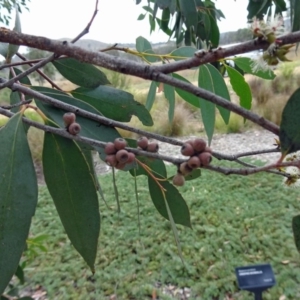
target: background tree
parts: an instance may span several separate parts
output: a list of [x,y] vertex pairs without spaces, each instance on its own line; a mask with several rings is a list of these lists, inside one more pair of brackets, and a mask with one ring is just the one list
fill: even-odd
[[[212,1],[174,1],[152,0],[143,8],[149,16],[151,31],[156,24],[170,36],[174,35],[178,46],[184,42],[187,46],[178,48],[168,54],[155,54],[149,41],[142,37],[136,39],[136,50],[112,46],[95,53],[72,45],[88,31],[97,12],[97,1],[94,15],[83,32],[70,42],[53,41],[46,38],[22,34],[17,17],[14,31],[0,27],[0,41],[8,44],[2,44],[1,51],[7,62],[2,68],[10,68],[10,78],[1,78],[0,89],[8,86],[11,90],[11,105],[0,107],[0,113],[11,118],[0,131],[0,141],[2,148],[0,155],[0,271],[0,293],[3,293],[10,280],[18,269],[19,261],[24,250],[31,222],[37,203],[38,192],[36,176],[27,139],[28,127],[36,127],[45,132],[43,144],[43,166],[46,183],[65,230],[71,242],[93,272],[100,228],[100,218],[98,196],[103,197],[102,190],[94,169],[92,151],[97,151],[101,159],[113,168],[127,171],[129,177],[146,176],[150,195],[154,205],[160,214],[170,222],[180,256],[182,257],[176,224],[191,227],[189,208],[176,186],[182,186],[186,180],[198,180],[201,175],[201,168],[225,174],[249,175],[261,172],[270,172],[285,177],[287,185],[292,185],[299,180],[299,173],[289,173],[285,168],[291,166],[299,168],[299,159],[295,156],[287,156],[300,149],[299,132],[300,89],[293,94],[284,108],[280,127],[251,111],[251,92],[243,77],[244,72],[272,80],[275,76],[270,67],[284,61],[293,44],[300,40],[300,32],[282,35],[282,19],[275,17],[275,24],[262,20],[264,15],[271,15],[272,4],[279,15],[286,10],[286,1],[249,1],[248,18],[253,20],[252,29],[255,39],[227,49],[217,48],[219,41],[219,29],[216,21],[223,16]],[[178,140],[141,130],[126,124],[134,114],[144,126],[153,126],[153,121],[150,112],[158,85],[169,102],[169,122],[174,118],[175,92],[187,102],[200,109],[208,141],[197,139],[184,143]],[[232,156],[217,152],[209,147],[214,132],[216,108],[227,124],[231,111],[278,136],[278,144],[271,149],[261,149]],[[136,101],[131,93],[110,86],[106,76],[97,66],[152,81],[145,106]],[[48,78],[52,88],[33,86],[27,76],[51,62],[60,74],[78,87],[66,93],[55,83]],[[18,63],[11,63],[11,59],[18,51],[17,44],[51,52],[50,56],[35,63],[24,72],[17,67]],[[282,152],[278,161],[261,167],[242,163],[238,158],[251,155],[258,155],[267,152]],[[149,138],[177,146],[185,158],[176,158],[159,154],[157,142],[150,142]],[[197,87],[175,72],[194,67],[199,68]],[[147,64],[134,62],[108,55],[104,52],[113,50],[122,51],[142,58]],[[230,102],[230,95],[221,73],[222,69],[227,71],[233,89],[239,97],[240,104]],[[262,56],[254,62],[248,58],[233,58],[234,55],[260,49],[264,50]],[[242,165],[237,169],[214,165],[212,157],[222,160],[234,160]],[[143,136],[137,140],[122,138],[117,128],[136,133]],[[31,120],[24,115],[29,108],[33,108],[42,119],[42,123]],[[299,250],[299,215],[292,220],[296,244]],[[299,30],[297,23],[299,12],[295,1],[293,5],[293,31]],[[171,177],[167,176],[165,161],[176,165],[177,169]],[[229,57],[241,71],[228,66],[224,60]],[[173,13],[176,20],[174,27],[169,29],[170,17]],[[114,179],[116,202],[119,209],[118,190]],[[161,8],[161,18],[156,17]],[[215,69],[213,62],[220,68]]]

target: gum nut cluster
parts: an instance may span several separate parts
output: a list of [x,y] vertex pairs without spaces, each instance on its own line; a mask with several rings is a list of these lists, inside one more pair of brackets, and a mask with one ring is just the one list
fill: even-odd
[[137,144],[139,148],[145,151],[151,152],[155,153],[158,152],[159,148],[159,146],[157,142],[153,141],[154,142],[149,142],[148,138],[144,136],[142,136],[137,140]]
[[105,161],[109,166],[114,167],[121,170],[122,168],[123,170],[127,163],[128,164],[132,163],[135,159],[135,154],[131,152],[129,152],[124,148],[128,145],[127,144],[126,140],[122,138],[117,138],[112,142],[108,142],[105,147],[104,151],[106,155]]
[[185,176],[192,172],[192,170],[197,168],[204,167],[208,166],[212,159],[212,150],[207,146],[205,141],[200,138],[196,138],[198,139],[191,140],[184,143],[181,148],[181,154],[190,158],[179,165],[177,173],[173,178],[173,184],[177,186],[183,186],[185,182]]
[[80,124],[76,123],[76,115],[74,113],[68,112],[64,114],[63,117],[64,124],[67,130],[70,134],[75,135],[79,134],[81,128]]

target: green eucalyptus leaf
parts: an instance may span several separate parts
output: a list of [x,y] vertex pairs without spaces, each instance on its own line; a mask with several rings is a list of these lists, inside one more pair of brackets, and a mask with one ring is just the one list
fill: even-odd
[[294,238],[294,242],[299,253],[300,251],[300,215],[296,215],[298,216],[294,216],[292,220],[292,227]]
[[172,58],[176,61],[181,60],[187,58],[193,57],[195,53],[197,50],[196,48],[189,46],[186,46],[175,49],[171,53]]
[[[9,63],[11,62],[11,58],[17,53],[20,46],[18,45],[11,44],[0,42],[0,54],[5,57],[7,63]],[[18,8],[17,10],[17,6],[15,9],[16,13],[15,20],[15,24],[13,30],[14,31],[21,33],[21,23]]]
[[[212,92],[230,101],[230,96],[226,85],[223,78],[219,72],[215,67],[210,64],[206,64],[199,67],[198,86],[202,88]],[[215,104],[212,103],[202,98],[200,98],[201,115],[206,133],[208,137],[209,145],[213,136],[215,121]],[[217,106],[224,121],[228,124],[230,113],[229,111],[223,108]]]
[[[175,88],[176,93],[184,100],[190,104],[196,107],[200,108],[200,101],[199,97],[195,96],[195,95],[188,92],[179,88]],[[174,73],[172,74],[174,78],[178,79],[191,84],[191,82],[187,80],[187,79],[176,73]]]
[[226,69],[233,89],[239,98],[240,100],[240,105],[246,109],[250,109],[251,108],[252,98],[251,90],[248,84],[245,80],[245,79],[238,71],[231,67],[227,65],[226,64]]
[[160,27],[163,31],[164,32],[168,35],[171,36],[172,34],[172,32],[168,25],[169,25],[170,17],[170,12],[169,8],[166,8],[162,10],[162,14],[161,18]]
[[94,264],[97,252],[97,247],[100,228],[100,218],[97,193],[95,187],[94,177],[84,156],[80,148],[76,142],[51,133],[46,132],[45,135],[43,150],[43,167],[46,184],[54,202],[60,218],[68,236],[75,248],[84,259],[94,273]]
[[34,214],[37,202],[38,192],[36,175],[26,135],[26,130],[22,121],[22,116],[20,113],[14,115],[0,131],[0,141],[1,145],[0,158],[0,254],[0,268],[1,272],[0,281],[0,294],[3,293],[10,280],[15,273],[25,247],[32,218]]
[[134,100],[133,95],[125,91],[117,89],[112,87],[106,86],[100,86],[94,89],[87,89],[81,87],[71,92],[73,96],[91,105],[97,109],[102,114],[108,118],[116,120],[122,122],[129,122],[133,115],[137,116],[144,126],[152,126],[153,122],[152,118],[149,112],[144,105]]
[[136,40],[136,47],[137,51],[144,54],[143,56],[148,62],[152,63],[158,61],[158,58],[154,56],[148,55],[146,55],[146,53],[154,55],[155,54],[149,41],[143,37],[141,36],[139,36]]
[[198,19],[196,5],[195,0],[179,0],[179,3],[182,14],[187,28],[193,27],[196,28],[197,26]]
[[[8,49],[7,55],[6,58],[7,62],[10,62],[12,57],[18,52],[20,46],[19,45],[9,44]],[[15,11],[16,11],[15,22],[15,27],[14,25],[13,31],[20,33],[22,32],[21,26],[20,15],[18,10],[16,6]]]
[[217,47],[219,44],[220,34],[219,27],[218,27],[216,19],[210,15],[209,14],[210,24],[210,31],[211,29],[210,35],[210,39],[212,46],[213,47]]
[[[211,80],[213,89],[211,91],[215,94],[229,101],[230,101],[230,95],[227,86],[223,77],[219,71],[213,66],[209,64],[207,66],[209,70]],[[217,105],[217,107],[220,113],[223,120],[224,120],[225,124],[228,124],[230,116],[230,111],[222,107]]]
[[300,30],[300,1],[292,1],[293,11],[294,15],[293,17],[292,32],[294,32]]
[[145,18],[146,14],[140,14],[137,20],[143,20]]
[[155,81],[152,81],[150,85],[149,91],[148,93],[146,102],[145,107],[146,107],[148,111],[150,111],[154,103],[155,98],[156,94],[156,91],[157,85]]
[[[151,198],[158,212],[165,218],[169,220],[168,214],[165,201],[166,200],[169,206],[175,224],[180,224],[191,228],[190,215],[188,207],[182,196],[179,192],[170,182],[166,181],[159,181],[159,184],[165,189],[164,194],[161,189],[153,178],[149,176],[148,181],[149,190]],[[165,199],[164,197],[165,193]]]
[[175,89],[174,87],[167,84],[164,84],[164,94],[166,99],[167,99],[169,103],[169,107],[168,114],[169,122],[172,123],[174,118],[175,108]]
[[253,0],[249,0],[248,7],[247,5],[248,14],[247,19],[250,20],[257,16],[258,19],[262,19],[264,15],[266,15],[269,9],[272,4],[272,0],[263,0],[257,1]]
[[254,75],[264,79],[268,79],[270,80],[275,78],[276,77],[275,73],[271,70],[267,70],[265,71],[261,70],[254,72],[253,71],[251,66],[253,65],[253,60],[249,58],[245,57],[238,57],[233,59],[236,65],[246,73]]
[[282,115],[279,134],[281,152],[284,155],[300,150],[300,120],[299,116],[300,112],[300,87],[292,95],[287,102],[283,110]]
[[61,75],[65,77],[66,79],[79,86],[87,88],[95,88],[99,86],[99,85],[103,85],[110,84],[105,74],[98,68],[90,64],[81,62],[73,58],[61,58],[63,59],[54,60],[52,63]]

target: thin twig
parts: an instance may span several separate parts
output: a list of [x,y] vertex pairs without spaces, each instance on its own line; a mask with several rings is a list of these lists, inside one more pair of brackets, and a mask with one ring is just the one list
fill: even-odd
[[[37,63],[42,60],[40,59],[35,59],[31,60],[21,61],[17,62],[8,64],[4,64],[0,66],[0,70],[7,68],[12,67],[23,65],[27,65],[27,64],[29,65],[35,63]],[[18,52],[17,54],[16,52],[16,55],[20,57]]]
[[2,109],[6,109],[7,110],[17,107],[21,106],[25,104],[28,104],[32,102],[32,99],[30,99],[28,100],[22,101],[18,103],[10,105],[8,105],[0,106]]
[[[55,53],[50,56],[40,61],[27,70],[21,73],[17,76],[9,80],[5,83],[0,84],[0,89],[2,89],[14,83],[15,83],[24,77],[35,71],[50,62],[56,59],[60,56]],[[87,33],[88,33],[90,27],[97,13],[97,10],[98,0],[96,0],[96,8],[93,14],[92,18],[86,27],[77,37],[72,40],[71,39],[71,43],[74,43],[80,38]]]
[[98,0],[96,0],[96,2],[94,12],[91,19],[87,25],[84,29],[78,36],[73,39],[72,39],[71,43],[75,43],[77,41],[83,36],[88,33],[89,33],[89,30],[98,12]]
[[276,148],[270,149],[266,149],[250,151],[239,153],[231,155],[221,153],[214,151],[213,152],[213,156],[220,160],[222,159],[230,161],[235,161],[239,158],[249,156],[261,155],[262,154],[277,153],[281,151],[279,150],[277,146]]
[[[35,71],[41,76],[48,82],[50,83],[52,87],[58,89],[56,90],[61,90],[61,88],[57,85],[45,74],[40,70],[38,69]],[[24,60],[24,63],[26,63],[30,65],[31,66],[32,66],[34,65],[30,62],[32,61],[28,61],[27,58],[22,55],[23,54],[17,53],[16,55],[20,58]],[[37,60],[38,62],[41,60]]]

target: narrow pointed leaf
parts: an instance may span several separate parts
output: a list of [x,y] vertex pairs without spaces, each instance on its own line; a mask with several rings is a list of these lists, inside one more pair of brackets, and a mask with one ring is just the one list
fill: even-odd
[[292,32],[294,32],[300,30],[300,2],[295,0],[294,2],[293,0],[293,17]]
[[153,105],[155,99],[157,84],[156,86],[156,82],[152,81],[151,83],[147,97],[147,98],[145,106],[148,110],[149,111],[150,111]]
[[1,145],[0,158],[0,254],[0,294],[2,294],[10,280],[17,270],[20,259],[25,247],[26,240],[28,236],[32,216],[34,215],[38,193],[36,176],[26,135],[26,131],[21,118],[22,114],[15,114],[0,131],[0,141]]
[[175,49],[171,53],[172,58],[176,61],[181,60],[187,58],[193,57],[195,53],[197,50],[196,48],[189,46],[186,46]]
[[75,248],[84,259],[94,273],[94,266],[97,250],[97,246],[100,228],[100,218],[97,194],[94,179],[88,164],[78,145],[74,141],[49,133],[45,133],[45,137],[43,151],[43,165],[45,180],[50,193],[52,197],[61,220],[68,236]]
[[79,88],[71,92],[74,97],[83,101],[91,105],[97,109],[102,114],[107,117],[121,122],[129,122],[133,115],[137,116],[144,126],[152,126],[153,122],[152,118],[149,112],[144,105],[138,102],[134,99],[133,95],[125,91],[117,89],[112,87],[106,86],[100,86],[94,89]]
[[87,88],[95,88],[99,86],[99,85],[103,85],[110,84],[105,74],[99,69],[93,65],[81,62],[73,58],[64,58],[62,59],[56,60],[52,62],[55,67],[59,72],[63,76],[70,81],[75,84]]
[[[196,96],[190,93],[179,88],[175,88],[176,93],[184,100],[190,104],[196,107],[200,108],[200,99]],[[187,80],[187,79],[176,73],[174,73],[172,74],[174,78],[181,80],[187,83],[191,83],[191,82]]]
[[197,13],[195,0],[179,0],[179,2],[182,14],[184,18],[186,25],[187,28],[193,27],[196,28],[198,20]]
[[286,104],[283,110],[282,115],[279,134],[281,151],[284,155],[300,150],[300,120],[299,116],[300,112],[300,87],[292,95]]
[[234,63],[241,69],[246,73],[254,75],[264,79],[273,79],[276,77],[275,73],[271,70],[267,70],[265,71],[261,70],[254,72],[253,72],[252,68],[253,60],[249,58],[245,57],[238,57],[234,59]]
[[[18,52],[20,46],[19,45],[9,44],[8,48],[8,52],[6,58],[8,63],[9,62],[10,62],[12,57]],[[13,31],[20,33],[22,32],[21,27],[20,15],[17,7],[15,7],[16,14],[15,19],[15,25],[13,29]]]
[[233,89],[238,96],[240,100],[240,105],[246,109],[250,109],[251,108],[252,100],[252,96],[250,88],[248,84],[245,80],[245,79],[238,71],[231,67],[226,65],[226,69]]
[[169,122],[172,123],[174,118],[175,108],[175,89],[174,87],[167,84],[164,84],[164,94],[169,103],[169,107],[168,114]]
[[[190,215],[188,207],[182,196],[179,192],[170,182],[166,181],[158,181],[166,191],[165,192],[166,199],[168,203],[173,219],[176,224],[180,224],[191,228]],[[161,215],[165,218],[169,220],[168,214],[165,202],[164,196],[160,188],[157,184],[152,177],[148,177],[148,183],[150,195],[153,202],[156,208]]]
[[[208,139],[209,145],[211,142],[214,130],[215,120],[215,104],[212,103],[202,98],[200,98],[201,115],[204,126]],[[210,70],[208,66],[209,65],[203,65],[199,67],[198,86],[205,89],[209,91],[213,91],[214,89],[214,85]]]
[[293,217],[292,222],[292,227],[294,238],[295,244],[298,251],[299,253],[300,251],[300,215],[296,215],[298,216]]
[[[209,78],[210,78],[212,84],[212,88],[211,92],[229,101],[230,101],[230,95],[227,86],[223,77],[219,71],[212,65],[211,64],[207,64],[208,71],[210,74]],[[230,111],[224,108],[217,105],[217,107],[226,125],[227,124],[228,124],[230,116]]]
[[[11,62],[11,58],[18,52],[19,46],[19,45],[10,44],[6,43],[0,42],[0,54],[5,57],[7,63],[9,63]],[[13,30],[14,31],[21,33],[21,25],[19,13],[19,12],[16,6],[15,10],[16,12],[15,24]]]

